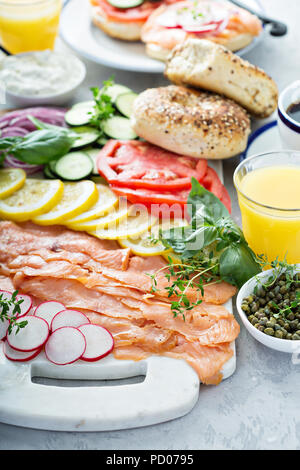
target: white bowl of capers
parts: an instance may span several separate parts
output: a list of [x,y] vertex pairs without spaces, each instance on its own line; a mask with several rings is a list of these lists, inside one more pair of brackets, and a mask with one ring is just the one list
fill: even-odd
[[243,285],[238,294],[236,303],[239,315],[244,325],[250,334],[257,340],[266,346],[282,352],[291,353],[300,353],[300,264],[292,265],[283,262],[278,264],[275,268],[263,272],[252,278]]

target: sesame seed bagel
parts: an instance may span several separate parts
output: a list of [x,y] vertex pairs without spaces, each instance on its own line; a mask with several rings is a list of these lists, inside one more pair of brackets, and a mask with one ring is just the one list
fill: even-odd
[[166,64],[165,74],[174,84],[194,87],[222,94],[227,97],[235,101],[245,108],[252,114],[258,117],[263,118],[270,116],[276,109],[278,98],[278,90],[275,82],[260,68],[252,64],[233,53],[224,47],[204,39],[197,39],[191,38],[184,43],[174,48]]
[[245,150],[250,130],[250,120],[246,111],[233,101],[216,94],[208,92],[202,92],[180,86],[172,85],[164,87],[148,89],[140,94],[135,101],[132,116],[132,124],[135,131],[142,138],[165,149],[181,154],[198,158],[217,159],[225,159],[233,156]]

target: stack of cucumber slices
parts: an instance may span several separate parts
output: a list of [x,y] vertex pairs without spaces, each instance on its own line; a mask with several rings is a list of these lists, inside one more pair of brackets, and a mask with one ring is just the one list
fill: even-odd
[[132,112],[132,107],[137,94],[127,87],[119,84],[115,84],[108,88],[107,93],[110,97],[112,102],[116,110],[116,114],[104,121],[101,130],[89,125],[90,119],[95,105],[95,101],[88,101],[77,103],[66,113],[65,118],[66,123],[71,127],[74,132],[78,133],[78,138],[74,144],[71,152],[61,157],[59,160],[53,161],[44,167],[44,173],[46,178],[54,179],[58,177],[67,181],[76,181],[87,178],[91,176],[99,175],[96,163],[99,152],[109,139],[132,140],[138,137],[131,127],[130,117]]

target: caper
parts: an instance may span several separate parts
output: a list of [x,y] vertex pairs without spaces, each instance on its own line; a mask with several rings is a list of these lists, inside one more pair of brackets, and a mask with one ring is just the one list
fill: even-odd
[[277,330],[276,332],[275,330],[275,337],[280,338],[282,339],[283,337],[283,332],[281,330]]
[[254,301],[251,305],[251,312],[254,313],[258,310],[259,307],[257,303],[255,302]]
[[293,330],[297,330],[299,325],[299,324],[298,320],[294,320],[290,322],[290,328]]
[[271,336],[274,336],[274,329],[270,327],[264,329],[264,333]]
[[294,321],[295,317],[294,313],[291,312],[287,315],[287,319],[292,321],[293,319]]
[[251,320],[252,325],[256,326],[254,325],[258,323],[258,319],[255,317],[254,316],[252,322]]
[[286,339],[290,340],[292,338],[292,334],[291,333],[287,333],[286,335]]
[[248,318],[248,319],[252,324],[253,319],[255,318],[254,315],[250,315]]
[[252,296],[248,296],[245,300],[247,300],[248,303],[252,303],[254,299],[253,298]]
[[241,307],[242,310],[246,313],[250,312],[250,309],[248,305],[246,304],[242,304]]
[[292,340],[300,340],[300,335],[299,335],[296,333],[295,332],[292,336]]
[[285,284],[280,287],[280,292],[281,294],[285,294],[287,292],[287,288]]
[[263,332],[265,328],[264,326],[259,324],[260,323],[258,323],[254,325],[256,329],[257,328],[259,331]]

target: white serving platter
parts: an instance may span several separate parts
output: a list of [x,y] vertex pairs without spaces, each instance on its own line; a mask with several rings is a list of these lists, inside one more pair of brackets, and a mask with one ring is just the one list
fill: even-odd
[[[148,57],[145,52],[145,45],[141,42],[129,42],[111,38],[92,24],[91,17],[90,0],[69,0],[64,7],[61,15],[60,24],[60,36],[68,46],[80,55],[92,61],[100,64],[118,69],[138,72],[155,73],[162,73],[165,67],[163,62]],[[257,46],[264,38],[265,30],[253,40],[251,44],[237,52],[238,55],[244,56],[251,50]],[[244,0],[245,5],[254,8],[258,11],[263,11],[258,0]]]

